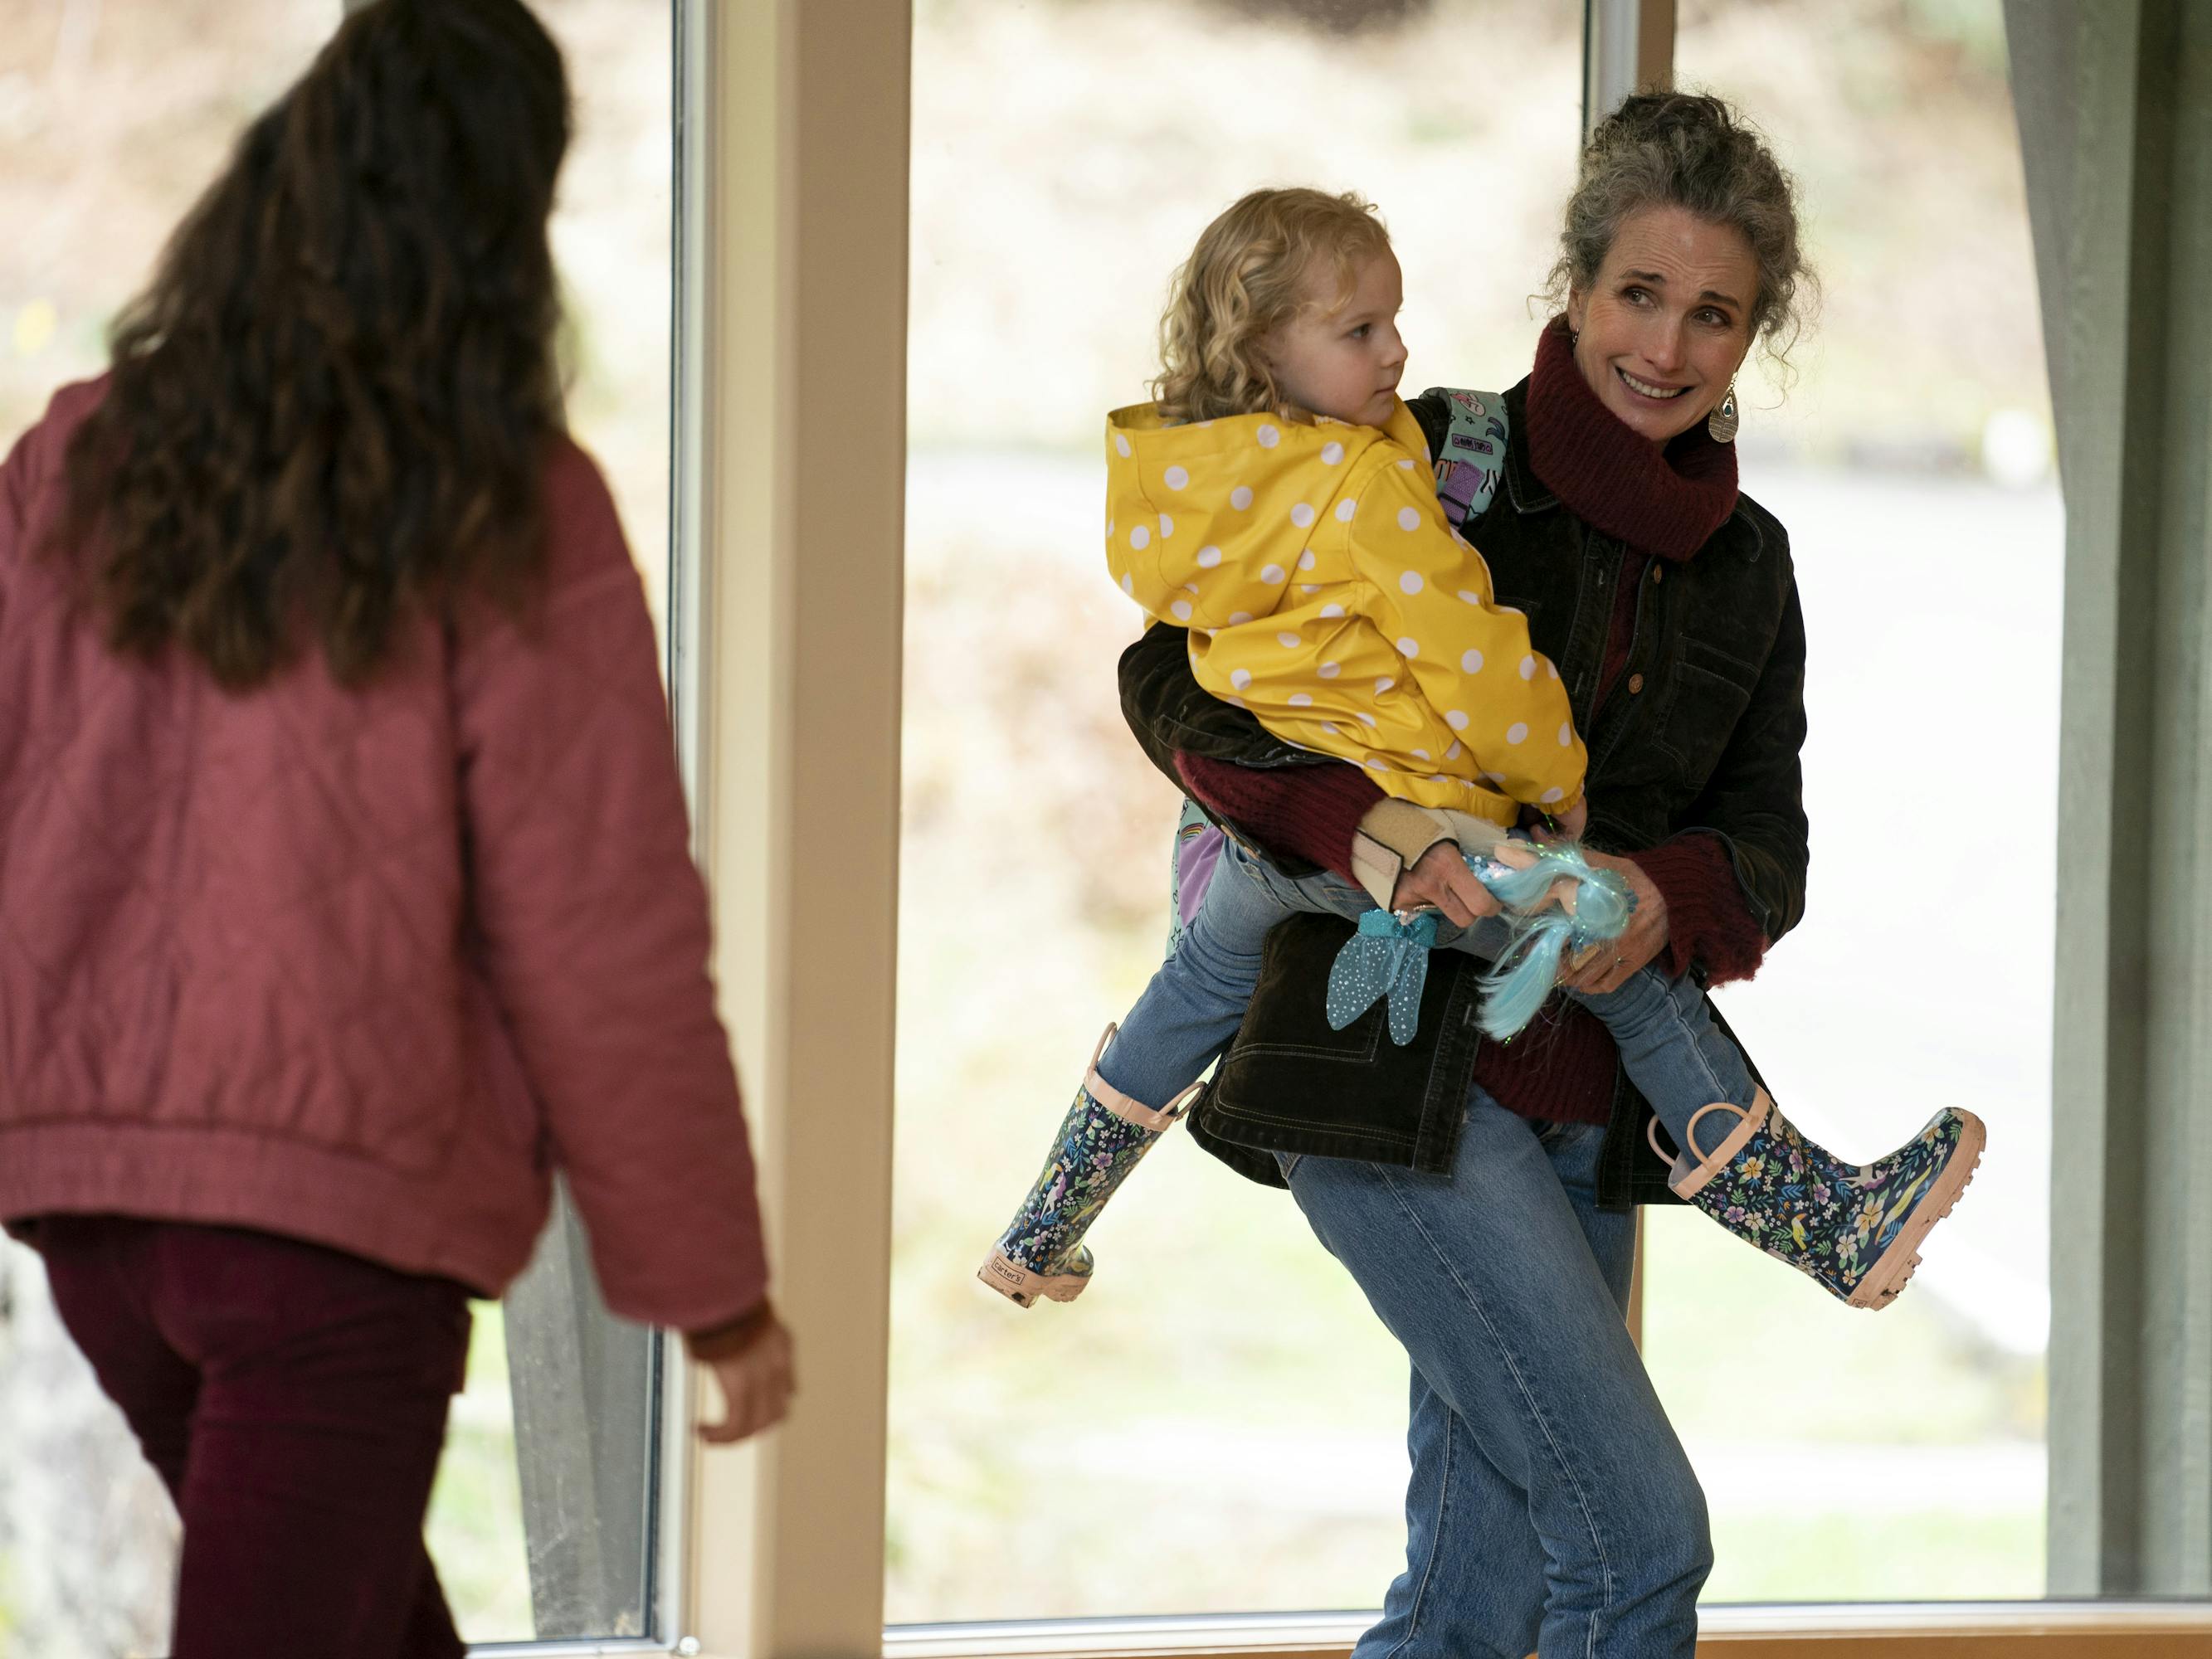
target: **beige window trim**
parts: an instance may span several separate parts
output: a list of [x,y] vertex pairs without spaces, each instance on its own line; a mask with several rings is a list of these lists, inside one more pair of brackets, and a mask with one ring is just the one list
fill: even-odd
[[1673,85],[1674,54],[1677,26],[1675,0],[1584,0],[1584,45],[1583,129],[1586,133],[1632,93],[1667,88]]
[[726,1656],[872,1653],[881,1646],[900,734],[909,9],[885,0],[723,0],[701,8],[707,76],[706,275],[700,441],[696,788],[718,929],[717,966],[755,1133],[776,1300],[797,1340],[798,1398],[790,1420],[760,1445],[689,1456],[690,1512],[678,1650]]
[[[2204,1659],[2212,1655],[2212,1610],[2198,1606],[2005,1603],[1943,1605],[1717,1607],[1701,1613],[1700,1650],[1724,1650],[1731,1659]],[[884,1644],[886,1659],[1226,1659],[1226,1656],[1266,1656],[1267,1659],[1345,1659],[1372,1614],[1304,1614],[1212,1620],[1096,1620],[1054,1626],[940,1627],[891,1632]]]

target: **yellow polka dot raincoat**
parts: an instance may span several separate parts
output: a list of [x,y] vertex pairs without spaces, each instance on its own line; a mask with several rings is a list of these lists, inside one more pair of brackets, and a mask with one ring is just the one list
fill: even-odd
[[1115,580],[1152,617],[1188,628],[1194,673],[1208,692],[1248,708],[1272,732],[1291,743],[1366,765],[1385,792],[1424,805],[1451,807],[1509,826],[1522,804],[1562,813],[1580,799],[1587,758],[1556,669],[1533,649],[1523,616],[1496,604],[1488,568],[1477,551],[1452,529],[1435,495],[1424,435],[1401,400],[1384,429],[1322,420],[1310,426],[1262,414],[1167,426],[1149,403],[1114,411],[1108,419],[1108,560]]

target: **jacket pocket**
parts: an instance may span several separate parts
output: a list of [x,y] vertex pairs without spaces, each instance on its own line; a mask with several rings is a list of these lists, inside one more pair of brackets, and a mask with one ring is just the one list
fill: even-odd
[[1723,754],[1749,702],[1759,671],[1702,641],[1685,640],[1668,680],[1667,705],[1659,720],[1657,740],[1676,763],[1675,783],[1691,796],[1699,793]]

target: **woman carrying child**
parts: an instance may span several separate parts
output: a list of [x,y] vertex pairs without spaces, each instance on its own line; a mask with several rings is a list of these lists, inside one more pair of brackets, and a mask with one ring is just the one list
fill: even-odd
[[[1594,135],[1568,215],[1558,281],[1566,313],[1542,333],[1535,374],[1498,401],[1486,485],[1468,492],[1454,463],[1484,398],[1395,400],[1395,265],[1351,214],[1320,261],[1261,223],[1216,259],[1203,243],[1185,276],[1215,327],[1169,370],[1235,393],[1238,307],[1286,264],[1300,285],[1285,308],[1259,318],[1243,413],[1190,406],[1194,456],[1243,436],[1249,512],[1264,487],[1290,489],[1291,556],[1261,570],[1256,599],[1218,507],[1181,514],[1161,499],[1200,485],[1190,460],[1143,453],[1156,428],[1117,416],[1115,450],[1158,524],[1114,512],[1133,593],[1164,620],[1124,662],[1124,701],[1147,748],[1246,843],[1332,872],[1300,879],[1232,844],[1171,962],[1089,1078],[1056,1161],[1097,1196],[1127,1169],[1155,1127],[1117,1105],[1161,1109],[1229,1041],[1257,983],[1259,996],[1197,1127],[1245,1172],[1283,1181],[1413,1358],[1408,1565],[1359,1653],[1689,1652],[1710,1551],[1701,1495],[1620,1322],[1633,1242],[1620,1200],[1650,1192],[1619,1163],[1650,1097],[1679,1147],[1667,1185],[1846,1299],[1879,1307],[1902,1285],[1917,1239],[1954,1200],[1978,1152],[1980,1125],[1947,1109],[1898,1152],[1861,1168],[1814,1147],[1783,1119],[1692,981],[1747,975],[1802,908],[1802,633],[1784,534],[1735,488],[1732,379],[1752,343],[1789,330],[1799,267],[1791,187],[1762,144],[1717,100],[1658,94],[1632,99]],[[1473,975],[1433,978],[1407,1051],[1376,1041],[1379,1012],[1333,1034],[1320,1003],[1343,925],[1294,921],[1261,947],[1257,933],[1293,912],[1433,904],[1461,927],[1493,908],[1467,861],[1524,807],[1568,813],[1583,784],[1587,735],[1589,835],[1637,900],[1628,930],[1567,976],[1584,1006],[1509,1047],[1466,1037]],[[1052,1293],[1080,1288],[1088,1257],[1074,1250],[1017,1261]],[[1320,465],[1295,484],[1255,454],[1292,441],[1272,405]],[[1030,1206],[1001,1251],[1050,1238],[1052,1217]],[[1363,460],[1358,483],[1322,495],[1306,480]],[[1443,504],[1406,492],[1434,453]],[[1303,748],[1358,763],[1296,765]],[[1405,556],[1378,550],[1402,521]]]

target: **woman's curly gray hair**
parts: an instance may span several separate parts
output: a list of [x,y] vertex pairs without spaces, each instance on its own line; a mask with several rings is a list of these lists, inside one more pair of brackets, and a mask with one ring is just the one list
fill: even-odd
[[1755,257],[1759,282],[1750,320],[1752,335],[1769,357],[1784,364],[1817,300],[1818,279],[1802,256],[1799,234],[1797,187],[1757,131],[1724,101],[1711,95],[1661,92],[1632,95],[1592,131],[1582,154],[1577,185],[1568,201],[1560,241],[1561,252],[1543,293],[1556,310],[1564,308],[1569,292],[1590,289],[1624,221],[1641,209],[1672,205],[1741,233]]

